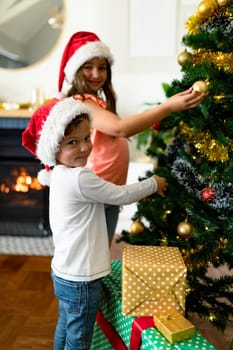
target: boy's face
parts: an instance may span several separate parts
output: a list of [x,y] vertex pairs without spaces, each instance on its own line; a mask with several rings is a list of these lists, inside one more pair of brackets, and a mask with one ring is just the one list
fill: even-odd
[[62,164],[68,167],[83,167],[86,165],[88,157],[92,149],[92,143],[90,137],[90,123],[88,119],[84,119],[73,129],[71,133],[64,137],[60,144],[60,147],[56,157],[57,164]]
[[93,59],[85,63],[81,68],[83,76],[85,80],[85,84],[87,88],[88,92],[96,94],[99,89],[101,89],[106,81],[107,77],[107,60],[104,58],[93,58]]

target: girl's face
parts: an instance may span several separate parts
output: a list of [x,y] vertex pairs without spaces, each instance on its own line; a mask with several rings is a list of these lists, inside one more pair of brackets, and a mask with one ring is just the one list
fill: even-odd
[[96,94],[99,89],[102,88],[107,79],[107,62],[105,58],[94,58],[83,65],[81,69],[85,82],[86,87],[89,93],[93,93]]
[[84,119],[73,129],[71,133],[64,137],[60,145],[60,147],[56,157],[57,164],[62,164],[68,167],[83,167],[86,165],[88,157],[92,149],[92,145],[90,137],[90,123],[88,119]]

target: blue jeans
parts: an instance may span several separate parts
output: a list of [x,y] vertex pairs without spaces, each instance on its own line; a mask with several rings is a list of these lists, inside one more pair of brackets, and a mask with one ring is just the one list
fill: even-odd
[[107,228],[109,241],[111,242],[115,233],[115,230],[117,225],[119,214],[119,206],[113,205],[105,205],[105,212]]
[[59,302],[59,315],[54,337],[54,350],[90,350],[94,325],[102,294],[102,279],[100,279],[88,282],[74,282],[57,277],[52,271],[52,276],[55,294]]

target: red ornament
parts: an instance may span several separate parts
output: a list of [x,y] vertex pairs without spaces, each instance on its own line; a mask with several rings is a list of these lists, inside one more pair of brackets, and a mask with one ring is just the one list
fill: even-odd
[[153,130],[157,131],[159,129],[159,125],[161,124],[157,123],[154,123],[152,126]]
[[210,202],[214,200],[215,198],[215,193],[214,189],[210,188],[204,188],[201,192],[201,196],[204,201],[206,202]]

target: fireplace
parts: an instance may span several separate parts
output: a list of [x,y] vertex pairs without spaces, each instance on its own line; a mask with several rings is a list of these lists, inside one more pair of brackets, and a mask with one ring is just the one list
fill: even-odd
[[22,132],[28,123],[29,118],[0,118],[0,235],[29,236],[47,236],[51,234],[49,226],[48,207],[48,188],[40,185],[37,179],[37,174],[41,167],[40,162],[33,157],[28,151],[21,146],[21,138]]

